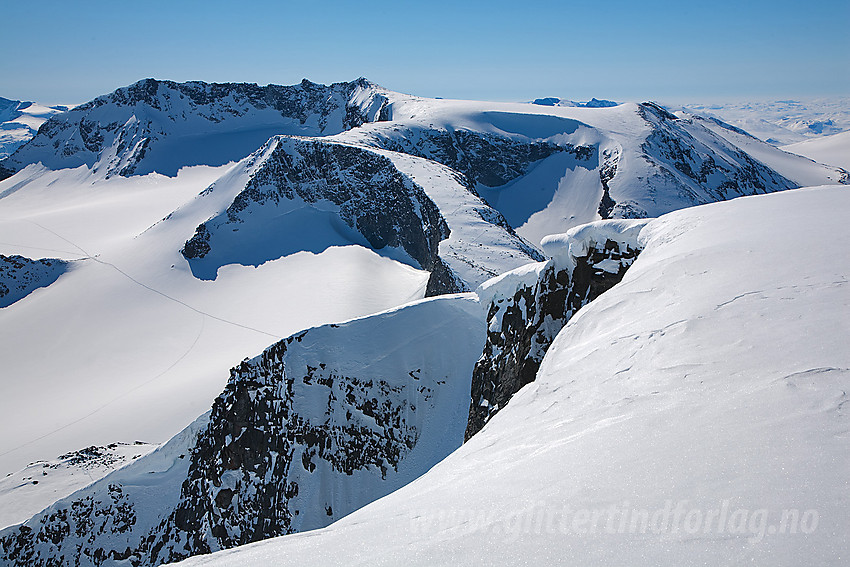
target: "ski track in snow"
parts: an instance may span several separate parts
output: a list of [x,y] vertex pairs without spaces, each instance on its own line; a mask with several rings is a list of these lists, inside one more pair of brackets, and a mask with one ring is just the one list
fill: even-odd
[[278,341],[281,337],[277,335],[246,325],[231,321],[196,308],[179,299],[173,297],[142,282],[133,277],[113,263],[102,260],[91,254],[79,245],[47,227],[30,219],[19,219],[30,223],[50,233],[71,245],[84,255],[77,260],[92,260],[113,269],[137,285],[161,296],[201,315],[201,323],[198,333],[188,349],[164,370],[150,379],[137,384],[130,389],[104,403],[92,411],[47,433],[0,453],[0,457],[8,455],[49,437],[89,418],[121,399],[166,375],[193,351],[200,339],[204,329],[204,318],[210,318],[237,327],[259,333]]
[[52,230],[36,222],[29,219],[20,219],[37,226],[54,235],[78,249],[84,256],[77,260],[91,260],[103,265],[110,267],[135,284],[144,288],[201,315],[230,325],[262,334],[277,340],[282,338],[278,335],[217,316],[199,309],[181,300],[171,296],[151,286],[140,281],[129,274],[113,263],[102,260],[96,255],[91,254],[78,245]]

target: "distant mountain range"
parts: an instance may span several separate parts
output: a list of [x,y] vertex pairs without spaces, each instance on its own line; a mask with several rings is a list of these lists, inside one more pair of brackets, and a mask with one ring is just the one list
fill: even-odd
[[792,99],[769,101],[752,101],[706,104],[693,103],[684,105],[683,109],[689,112],[716,117],[742,128],[751,134],[774,145],[780,146],[844,132],[850,130],[850,98],[837,96],[826,98]]
[[5,159],[34,136],[41,125],[51,116],[68,110],[69,106],[44,106],[31,102],[25,102],[7,99],[0,97],[0,160]]

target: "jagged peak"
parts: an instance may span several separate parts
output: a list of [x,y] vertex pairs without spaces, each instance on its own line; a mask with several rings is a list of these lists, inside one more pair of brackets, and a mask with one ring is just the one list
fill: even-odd
[[223,95],[234,91],[250,96],[262,96],[271,92],[294,90],[312,91],[333,90],[350,91],[358,88],[385,91],[387,90],[362,76],[352,81],[327,84],[313,82],[306,78],[296,85],[283,85],[272,83],[265,85],[247,82],[229,82],[223,83],[199,81],[198,80],[181,82],[152,78],[145,78],[106,94],[100,96],[78,107],[80,111],[110,103],[115,103],[131,106],[140,102],[150,104],[163,87],[168,90],[175,91],[196,101],[200,99],[206,102],[210,96]]

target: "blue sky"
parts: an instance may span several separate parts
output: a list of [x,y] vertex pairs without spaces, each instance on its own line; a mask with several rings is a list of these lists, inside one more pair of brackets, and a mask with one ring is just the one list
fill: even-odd
[[623,100],[653,99],[680,103],[850,94],[850,0],[678,2],[666,1],[459,1],[408,2],[387,0],[274,2],[263,0],[244,2],[147,1],[27,2],[7,0],[0,9],[4,57],[0,58],[0,96],[49,103],[80,103],[142,78],[294,84],[305,77],[316,82],[347,81],[362,75],[390,89],[425,96],[502,100],[527,100],[548,95],[583,100],[593,97]]

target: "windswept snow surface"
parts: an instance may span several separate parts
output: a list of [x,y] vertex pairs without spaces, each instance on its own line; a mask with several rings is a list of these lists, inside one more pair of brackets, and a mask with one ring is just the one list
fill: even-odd
[[[179,250],[198,224],[209,218],[208,200],[195,197],[225,172],[229,166],[184,168],[174,179],[156,174],[105,179],[95,176],[85,167],[53,171],[32,164],[0,185],[0,253],[35,258],[45,257],[69,260],[70,268],[57,281],[0,310],[0,356],[4,362],[0,380],[0,476],[22,468],[25,464],[88,446],[123,441],[164,442],[207,409],[225,385],[227,369],[279,339],[307,327],[373,313],[422,297],[429,274],[380,256],[361,246],[330,247],[320,254],[299,252],[256,267],[231,265],[222,268],[215,283],[195,279]],[[176,209],[180,211],[165,223],[160,221]]]
[[[533,247],[544,237],[602,218],[650,218],[681,208],[751,194],[840,181],[846,173],[783,152],[723,125],[674,116],[653,103],[597,108],[427,99],[394,93],[362,79],[326,86],[305,81],[293,87],[170,82],[148,79],[51,118],[30,141],[0,165],[0,192],[0,255],[66,261],[67,271],[0,311],[0,388],[0,475],[81,447],[124,441],[163,442],[205,411],[224,385],[224,370],[300,329],[363,316],[420,299],[429,288],[429,268],[445,278],[442,290],[471,289],[488,278],[542,256]],[[267,185],[251,188],[247,163],[262,152],[273,132],[290,147],[347,148],[381,170],[419,187],[410,209],[418,213],[434,207],[429,218],[449,231],[430,231],[427,263],[413,262],[410,250],[370,240],[371,248],[337,219],[328,199],[257,206],[247,201],[257,195],[274,200],[280,179],[271,174]],[[381,186],[367,179],[348,203],[366,228],[395,228],[383,199],[373,193]],[[216,216],[219,244],[205,274],[194,274],[184,247]],[[351,180],[319,159],[300,182],[352,190]],[[281,225],[284,213],[293,224]]]
[[850,130],[840,133],[784,146],[782,147],[784,151],[807,157],[817,162],[837,166],[850,172]]
[[847,472],[850,468],[850,349],[850,302],[847,212],[850,208],[850,191],[842,187],[818,187],[742,199],[674,212],[649,223],[639,235],[646,247],[620,284],[583,309],[560,333],[544,359],[537,381],[524,388],[480,433],[418,480],[322,530],[292,535],[186,561],[185,566],[288,565],[731,565],[839,565],[850,555],[850,495]]

